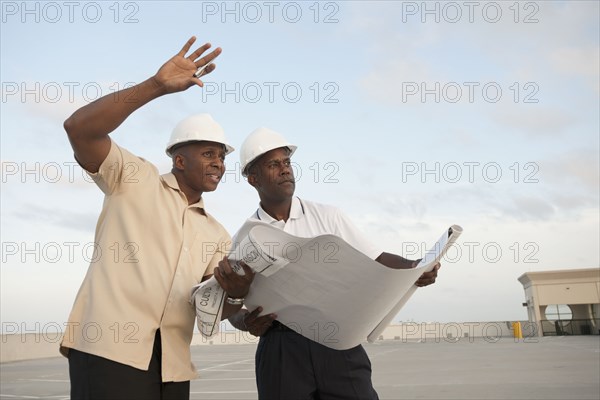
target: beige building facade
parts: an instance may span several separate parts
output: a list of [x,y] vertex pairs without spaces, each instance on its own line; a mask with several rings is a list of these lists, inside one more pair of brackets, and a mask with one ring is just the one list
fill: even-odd
[[591,268],[587,269],[577,269],[528,272],[517,278],[524,288],[526,301],[523,305],[527,307],[529,321],[535,324],[538,336],[562,335],[600,335],[600,268]]

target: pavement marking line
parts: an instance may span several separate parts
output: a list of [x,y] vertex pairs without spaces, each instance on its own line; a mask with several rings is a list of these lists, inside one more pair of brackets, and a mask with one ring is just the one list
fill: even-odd
[[195,391],[194,392],[190,392],[190,394],[242,394],[257,393],[257,391],[203,391],[199,392]]
[[61,373],[52,373],[54,374],[42,375],[39,377],[44,378],[48,378],[54,376],[62,376],[65,374]]
[[198,371],[207,371],[215,369],[213,368],[218,368],[226,366],[234,365],[242,363],[246,363],[249,361],[253,361],[253,359],[247,359],[245,360],[237,361],[229,363],[218,365],[201,369],[198,369]]
[[236,380],[234,381],[243,380],[255,380],[255,378],[200,378],[196,380],[204,382],[207,381],[221,381]]
[[50,379],[29,378],[20,378],[19,381],[23,381],[42,382],[59,382],[63,383],[66,382],[70,382],[70,380],[66,380]]
[[381,355],[384,355],[399,351],[400,349],[393,349],[391,350],[390,350],[378,353],[371,356],[370,355],[370,359],[376,358]]
[[253,369],[215,369],[213,370],[208,371],[210,372],[243,372],[256,371]]

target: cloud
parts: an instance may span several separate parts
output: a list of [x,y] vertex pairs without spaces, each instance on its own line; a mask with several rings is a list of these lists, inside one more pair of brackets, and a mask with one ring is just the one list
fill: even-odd
[[43,223],[51,226],[62,227],[84,232],[89,233],[94,230],[98,217],[98,212],[78,212],[71,210],[63,210],[55,208],[49,208],[34,204],[24,204],[22,208],[14,212],[13,216],[20,220],[29,224],[39,225]]
[[[515,14],[516,9],[512,3],[501,3],[502,17],[498,23],[488,23],[481,15],[481,5],[474,15],[474,21],[470,23],[464,8],[462,18],[456,23],[449,23],[442,10],[438,13],[441,17],[439,22],[435,22],[435,13],[423,14],[421,9],[416,15],[407,16],[404,9],[407,2],[367,7],[357,5],[352,16],[356,21],[357,30],[356,35],[363,35],[376,44],[373,57],[377,62],[369,63],[370,69],[360,81],[360,86],[372,100],[395,104],[406,103],[403,98],[402,84],[406,82],[424,82],[427,88],[432,88],[437,81],[441,83],[475,81],[482,84],[489,81],[501,82],[505,93],[509,94],[509,87],[516,80],[546,83],[546,93],[549,86],[562,87],[572,85],[572,80],[584,79],[592,93],[598,93],[599,60],[598,39],[598,2],[582,2],[574,1],[567,4],[560,2],[529,2],[529,6],[521,4],[519,16]],[[414,6],[420,9],[427,4],[414,2]],[[433,9],[435,5],[445,8],[436,2],[426,8]],[[463,103],[467,96],[462,96],[459,102]],[[528,15],[531,23],[524,23]]]
[[556,208],[545,198],[535,195],[531,196],[521,195],[517,195],[506,201],[498,201],[495,205],[496,209],[502,213],[504,217],[519,221],[530,220],[537,220],[541,221],[553,218],[556,214]]
[[550,50],[548,54],[548,58],[552,63],[555,69],[566,74],[579,75],[590,78],[595,84],[596,88],[600,69],[600,56],[598,47],[590,46],[587,47],[563,47]]
[[535,107],[533,106],[528,108],[516,105],[502,107],[491,112],[490,117],[498,126],[507,128],[512,132],[522,132],[536,137],[555,136],[565,134],[568,130],[577,120],[568,113],[560,108],[544,107]]
[[598,143],[596,138],[595,150],[593,147],[587,148],[580,148],[569,151],[565,151],[558,155],[552,158],[539,161],[541,178],[549,183],[555,184],[562,188],[566,194],[571,193],[581,193],[582,189],[587,196],[591,196],[597,198],[600,187],[600,171],[599,173],[600,158],[597,151],[598,147]]
[[[375,209],[365,210],[361,208],[358,218],[363,227],[373,233],[378,232],[386,235],[399,231],[412,230],[427,231],[430,227],[438,225],[440,220],[446,220],[451,223],[465,219],[481,219],[514,223],[541,222],[549,220],[581,220],[589,210],[597,210],[598,198],[597,180],[593,182],[593,174],[587,160],[576,155],[571,155],[578,160],[578,164],[570,164],[571,156],[557,164],[556,169],[565,163],[573,172],[561,171],[562,176],[557,175],[550,181],[545,180],[548,172],[541,166],[539,171],[544,170],[544,174],[537,172],[534,176],[537,182],[526,183],[524,177],[519,177],[519,182],[513,182],[513,176],[497,183],[473,183],[405,184],[402,191],[397,193],[370,191],[362,194],[359,204],[376,204]],[[522,169],[529,174],[534,170]]]
[[418,104],[422,103],[420,94],[410,94],[414,92],[419,93],[423,84],[427,88],[434,88],[436,84],[431,77],[431,73],[429,65],[424,61],[413,59],[395,59],[391,60],[387,60],[380,64],[377,69],[371,70],[359,83],[360,88],[367,93],[370,98],[379,100],[387,103]]

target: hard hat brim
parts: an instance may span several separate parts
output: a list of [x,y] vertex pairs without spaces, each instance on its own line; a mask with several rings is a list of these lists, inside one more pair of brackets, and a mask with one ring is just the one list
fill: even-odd
[[185,145],[193,143],[203,142],[211,142],[218,143],[224,146],[225,148],[225,155],[228,155],[235,151],[235,148],[230,145],[226,143],[216,141],[208,140],[182,140],[182,141],[170,144],[170,146],[166,148],[166,154],[170,157],[172,157],[172,152],[175,148],[184,146]]
[[298,146],[290,144],[288,144],[283,146],[274,147],[265,151],[258,155],[248,162],[246,164],[242,171],[242,176],[247,177],[248,175],[248,171],[257,160],[270,151],[280,148],[288,148],[290,151],[289,157],[291,157],[295,152]]

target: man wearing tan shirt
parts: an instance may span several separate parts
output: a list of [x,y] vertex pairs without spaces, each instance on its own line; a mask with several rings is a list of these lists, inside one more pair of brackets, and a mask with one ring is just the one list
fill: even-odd
[[194,115],[179,123],[174,130],[166,151],[173,161],[172,173],[160,175],[154,165],[118,146],[109,136],[131,113],[155,98],[204,84],[199,78],[215,69],[212,61],[222,52],[219,48],[202,57],[211,45],[207,43],[186,56],[195,40],[193,36],[177,54],[165,63],[154,76],[135,86],[101,98],[77,110],[64,124],[77,161],[89,174],[105,195],[103,207],[95,231],[95,253],[75,301],[61,345],[61,353],[68,357],[72,399],[189,399],[189,381],[197,375],[189,355],[196,312],[188,300],[192,286],[215,274],[231,300],[224,305],[223,319],[237,312],[253,278],[253,272],[244,265],[246,274],[241,276],[233,272],[228,263],[221,262],[230,243],[230,237],[224,228],[205,211],[202,194],[216,189],[224,171],[224,157],[234,149],[226,143],[222,128],[207,114]]

